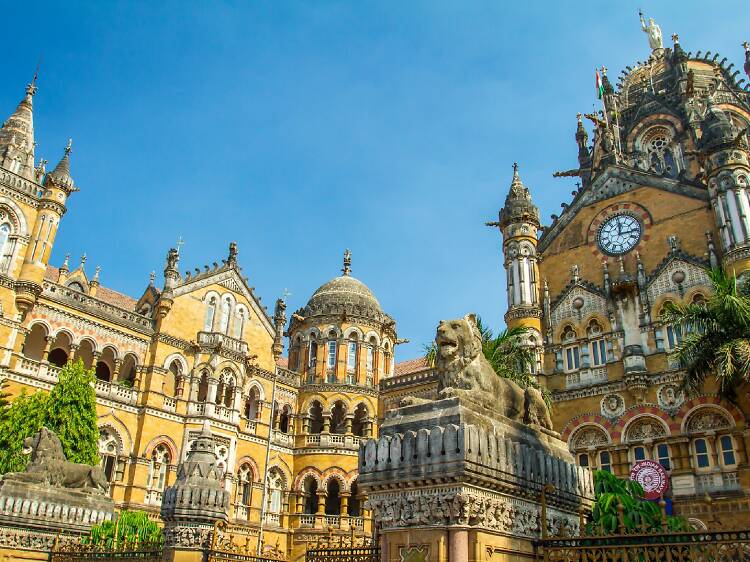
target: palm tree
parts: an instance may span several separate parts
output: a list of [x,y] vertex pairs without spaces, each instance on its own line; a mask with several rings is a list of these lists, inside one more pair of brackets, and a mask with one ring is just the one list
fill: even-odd
[[735,275],[729,275],[720,269],[714,269],[709,274],[714,292],[704,303],[667,303],[661,317],[661,322],[683,327],[686,335],[670,356],[686,374],[682,387],[691,394],[699,393],[707,376],[716,376],[722,394],[732,395],[736,386],[743,382],[750,382],[750,293],[748,284],[740,286]]

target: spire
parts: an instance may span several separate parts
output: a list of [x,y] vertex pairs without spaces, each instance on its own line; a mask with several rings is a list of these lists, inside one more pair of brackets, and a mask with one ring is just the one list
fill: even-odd
[[24,98],[19,104],[14,112],[0,128],[0,165],[30,180],[34,181],[34,150],[35,144],[33,126],[33,104],[32,99],[36,92],[36,75],[31,83],[27,86]]
[[539,221],[539,210],[533,203],[530,192],[523,183],[520,177],[518,163],[513,163],[513,175],[508,194],[505,200],[505,204],[503,208],[500,212],[499,221],[499,226],[503,228],[512,222],[523,221],[529,221],[534,222],[538,227]]
[[236,242],[231,242],[229,246],[229,253],[227,261],[227,265],[231,266],[233,267],[237,265],[237,259],[238,251]]
[[343,265],[342,272],[344,276],[350,276],[351,272],[351,253],[349,249],[346,249],[344,253]]
[[671,37],[673,42],[673,54],[672,59],[674,64],[676,64],[687,61],[688,58],[686,53],[682,48],[679,41],[679,37],[677,33],[673,33]]
[[750,78],[750,44],[746,41],[741,45],[744,47],[745,51],[745,58],[744,69],[749,78]]
[[78,191],[70,174],[70,154],[72,150],[72,139],[69,139],[64,151],[64,155],[53,171],[46,175],[44,181],[44,185],[48,187],[57,187],[68,193]]

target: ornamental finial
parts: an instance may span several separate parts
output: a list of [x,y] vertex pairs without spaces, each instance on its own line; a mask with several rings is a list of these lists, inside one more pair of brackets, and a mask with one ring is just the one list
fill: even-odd
[[346,249],[344,253],[343,267],[342,271],[344,276],[349,276],[351,273],[351,257],[352,255],[349,249]]

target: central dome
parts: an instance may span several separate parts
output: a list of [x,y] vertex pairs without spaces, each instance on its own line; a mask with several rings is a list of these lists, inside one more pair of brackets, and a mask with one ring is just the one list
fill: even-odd
[[314,310],[320,310],[326,308],[327,305],[344,305],[349,304],[362,306],[375,309],[379,311],[382,310],[380,304],[370,289],[363,283],[357,279],[347,274],[345,274],[329,281],[318,288],[307,303],[308,308]]

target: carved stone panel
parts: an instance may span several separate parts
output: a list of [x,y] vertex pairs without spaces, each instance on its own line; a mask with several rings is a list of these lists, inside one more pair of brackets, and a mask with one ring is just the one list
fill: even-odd
[[625,410],[625,402],[622,396],[613,392],[612,394],[608,394],[603,397],[600,403],[601,411],[602,415],[611,419],[617,418],[623,414]]

